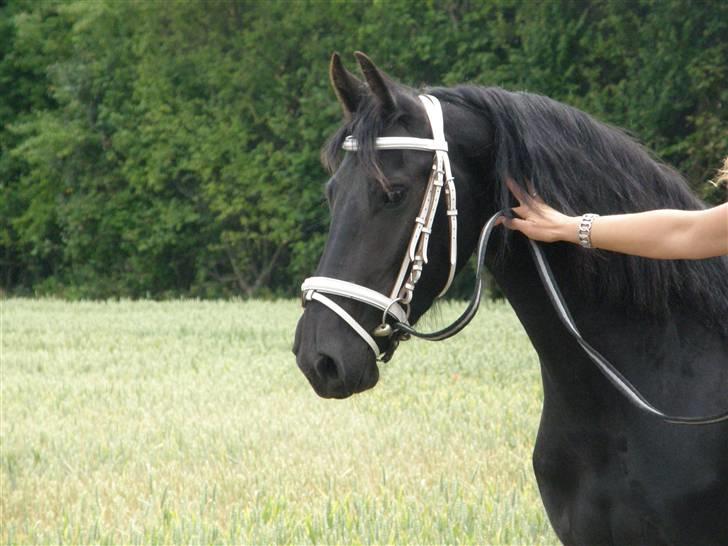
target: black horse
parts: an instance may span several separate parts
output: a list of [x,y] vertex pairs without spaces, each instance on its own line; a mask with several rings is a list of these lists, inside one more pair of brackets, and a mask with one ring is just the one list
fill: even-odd
[[[728,424],[689,426],[669,424],[636,409],[607,382],[558,320],[537,274],[524,237],[502,230],[487,253],[486,263],[517,314],[540,358],[544,395],[542,416],[532,461],[543,502],[556,533],[564,544],[648,544],[705,545],[728,544]],[[441,101],[457,190],[461,228],[458,240],[460,268],[473,251],[482,225],[495,211],[514,205],[504,180],[511,178],[525,192],[531,183],[546,202],[569,214],[633,212],[656,208],[698,209],[704,206],[690,193],[681,175],[657,161],[639,144],[619,130],[599,122],[580,111],[539,95],[472,86],[427,89]],[[543,247],[582,335],[664,412],[682,415],[708,415],[724,411],[728,396],[728,258],[695,261],[656,261],[557,243]],[[375,149],[375,139],[381,136],[431,137],[430,128],[415,91],[389,79],[364,54],[357,54],[364,82],[347,71],[336,54],[332,58],[329,76],[345,114],[345,122],[322,151],[323,161],[333,174],[325,189],[332,215],[330,234],[316,274],[353,282],[386,294],[392,286],[406,247],[433,160],[431,152]],[[371,349],[341,318],[317,302],[309,302],[297,327],[294,349],[299,366],[319,396],[341,398],[374,387],[380,374]],[[414,294],[410,319],[415,322],[430,306],[447,277],[447,224],[439,212],[433,231],[429,261]],[[370,332],[382,320],[381,311],[350,299],[332,297]],[[342,155],[341,145],[347,134],[357,138],[359,151]],[[377,340],[386,351],[386,337]]]

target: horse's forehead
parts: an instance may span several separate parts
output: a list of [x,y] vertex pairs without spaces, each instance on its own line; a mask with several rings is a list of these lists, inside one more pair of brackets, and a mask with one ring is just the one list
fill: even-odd
[[[369,177],[355,154],[347,151],[335,174],[326,182],[324,189],[327,196],[331,196],[335,192],[343,191],[350,192],[356,192],[357,189],[363,189],[367,187],[367,181]],[[373,179],[371,183],[377,183]]]

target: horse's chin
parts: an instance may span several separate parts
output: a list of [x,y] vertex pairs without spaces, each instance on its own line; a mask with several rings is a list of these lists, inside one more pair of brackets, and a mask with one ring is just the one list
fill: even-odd
[[355,388],[353,393],[357,393],[366,391],[375,387],[378,382],[379,378],[379,369],[376,362],[370,366],[366,367],[365,371],[366,372],[362,374],[359,382]]

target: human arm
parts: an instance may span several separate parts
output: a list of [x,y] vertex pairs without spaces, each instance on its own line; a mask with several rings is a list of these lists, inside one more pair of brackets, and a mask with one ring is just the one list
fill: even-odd
[[728,254],[728,202],[710,209],[694,211],[664,209],[631,214],[613,215],[600,217],[595,220],[591,232],[592,245],[596,248],[657,259],[700,259]]
[[[591,244],[596,248],[657,259],[699,259],[728,254],[728,202],[706,210],[691,211],[663,209],[638,213],[601,216],[594,219],[591,230]],[[527,199],[515,190],[514,194],[519,200],[520,206],[513,209],[521,218],[503,219],[506,227],[520,231],[530,238],[546,242],[563,241],[578,243],[578,232],[581,216],[571,217],[558,212],[546,204],[538,197]]]

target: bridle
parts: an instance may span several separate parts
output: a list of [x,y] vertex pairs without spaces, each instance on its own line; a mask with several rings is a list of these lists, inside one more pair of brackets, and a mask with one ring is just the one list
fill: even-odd
[[[425,109],[433,135],[432,139],[409,137],[380,137],[376,139],[376,148],[382,150],[414,150],[434,152],[432,168],[419,213],[415,218],[413,232],[395,282],[388,296],[358,284],[328,277],[316,276],[305,279],[301,287],[303,307],[310,301],[318,301],[342,318],[371,348],[377,360],[389,361],[399,342],[413,336],[434,341],[444,340],[458,333],[470,322],[477,312],[482,294],[483,282],[482,272],[488,242],[498,219],[507,213],[499,211],[488,220],[482,229],[477,246],[477,263],[475,287],[467,308],[453,323],[443,329],[429,333],[418,332],[408,322],[411,303],[416,285],[428,260],[428,245],[442,191],[446,196],[446,212],[449,222],[449,274],[444,286],[437,297],[442,297],[451,285],[457,267],[457,220],[456,191],[448,154],[448,145],[444,135],[444,125],[442,109],[438,99],[430,95],[419,95]],[[605,377],[634,405],[639,409],[674,424],[702,425],[728,421],[728,412],[708,417],[684,417],[668,415],[654,407],[612,364],[582,337],[561,294],[547,260],[537,243],[529,239],[530,247],[540,277],[550,300],[561,322]],[[343,297],[365,303],[382,311],[382,322],[370,333],[350,314],[325,294]],[[349,135],[341,146],[344,150],[353,152],[359,150],[359,143]],[[389,338],[390,344],[386,352],[381,352],[374,337]],[[389,316],[395,321],[393,326],[386,322]]]
[[[437,297],[443,296],[449,288],[455,275],[457,264],[457,220],[456,191],[448,154],[448,145],[445,139],[442,109],[438,99],[430,95],[420,95],[420,99],[425,109],[433,134],[433,139],[406,137],[378,137],[375,146],[381,150],[414,150],[434,152],[432,167],[420,210],[414,221],[413,231],[395,282],[388,296],[357,284],[321,276],[307,278],[301,287],[303,304],[313,299],[326,306],[342,318],[371,348],[378,360],[388,361],[392,355],[399,341],[410,335],[427,336],[413,330],[408,321],[411,303],[416,285],[420,278],[424,266],[428,261],[428,245],[441,195],[444,191],[446,198],[446,211],[449,221],[449,273],[446,282]],[[365,303],[383,311],[382,323],[370,334],[345,310],[324,294],[347,297]],[[357,151],[360,145],[352,136],[345,138],[342,148],[347,151]],[[390,347],[385,353],[381,352],[374,337],[390,338]],[[394,328],[387,321],[387,315],[396,320]]]

